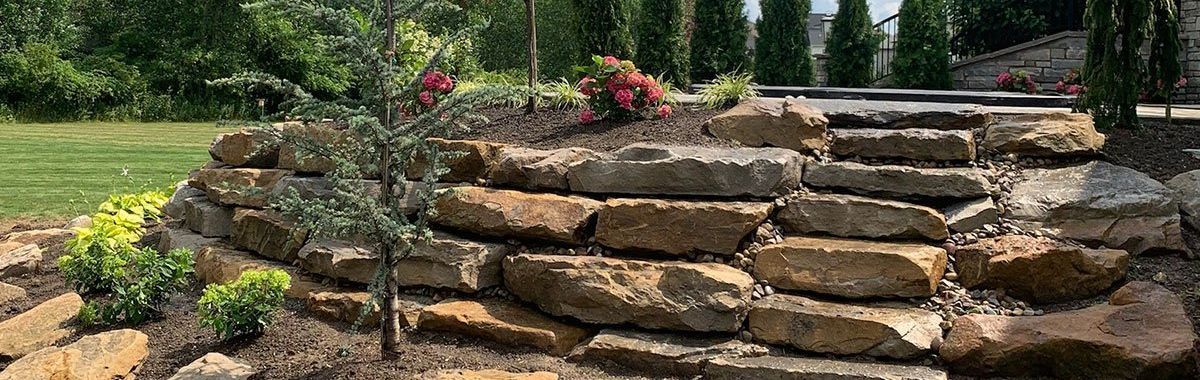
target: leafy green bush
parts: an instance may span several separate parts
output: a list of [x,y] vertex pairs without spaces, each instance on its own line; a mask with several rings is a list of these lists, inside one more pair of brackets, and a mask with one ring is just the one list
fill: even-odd
[[838,3],[838,10],[831,27],[826,48],[828,59],[826,67],[828,75],[828,85],[835,87],[868,87],[873,79],[873,65],[882,37],[873,27],[868,6],[866,0],[843,0]]
[[891,64],[893,69],[894,83],[898,88],[945,90],[953,89],[953,83],[950,71],[950,57],[947,25],[944,11],[943,0],[904,0],[899,13],[898,38],[895,57]]
[[637,60],[642,66],[643,71],[657,76],[662,83],[670,82],[685,86],[690,83],[690,50],[685,29],[685,9],[683,0],[643,0],[641,8],[641,14],[638,21],[637,46]]
[[198,302],[198,309],[201,325],[213,328],[224,339],[230,339],[238,336],[260,334],[271,324],[273,313],[282,306],[284,293],[290,286],[290,276],[281,269],[261,271],[247,271],[242,273],[238,280],[228,284],[211,284],[206,287],[202,296]]
[[183,291],[189,283],[189,277],[194,271],[194,263],[191,250],[183,249],[173,250],[164,255],[151,248],[145,248],[128,252],[127,265],[122,271],[124,275],[113,287],[110,302],[101,302],[91,306],[98,309],[99,321],[107,325],[123,322],[136,325],[162,315],[162,307],[168,302],[171,295]]
[[808,37],[806,20],[811,10],[811,0],[762,0],[762,16],[756,25],[759,35],[755,45],[755,56],[754,71],[758,82],[768,85],[815,86],[814,67]]
[[[494,0],[477,2],[469,11],[473,19],[490,21],[486,28],[474,37],[473,48],[483,69],[491,71],[513,71],[527,72],[528,63],[527,38],[524,4],[522,0]],[[578,16],[573,0],[538,0],[536,18],[539,71],[540,79],[552,79],[572,76],[573,68],[585,55],[581,55],[578,36]]]
[[132,244],[139,240],[144,230],[142,226],[146,219],[159,219],[163,213],[161,209],[167,200],[166,193],[161,191],[147,191],[141,193],[110,196],[108,200],[99,206],[100,212],[93,215],[93,226],[86,228],[75,228],[76,235],[65,242],[67,252],[58,259],[60,270],[67,282],[80,293],[104,293],[116,290],[126,281],[129,266],[137,256],[137,250]]
[[753,76],[748,73],[728,73],[726,74],[721,74],[706,87],[697,92],[700,97],[700,102],[705,108],[714,109],[735,104],[743,100],[760,96],[759,92],[753,88]]
[[745,4],[743,0],[695,0],[694,9],[694,29],[691,41],[691,80],[695,82],[713,79],[724,73],[739,71],[749,71],[751,67],[746,45],[749,31],[747,21],[743,11]]

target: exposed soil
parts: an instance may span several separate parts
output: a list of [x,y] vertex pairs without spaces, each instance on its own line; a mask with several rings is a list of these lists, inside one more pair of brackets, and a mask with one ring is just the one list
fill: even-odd
[[522,110],[504,109],[491,109],[483,112],[491,122],[473,128],[454,137],[465,139],[474,139],[517,144],[528,147],[546,149],[580,147],[601,151],[612,151],[633,143],[646,142],[674,145],[685,145],[731,147],[734,143],[715,138],[704,133],[702,124],[722,110],[689,110],[679,106],[668,119],[619,121],[613,120],[602,120],[589,124],[581,124],[577,118],[578,111],[544,109],[532,115],[526,115]]
[[1182,149],[1200,149],[1200,126],[1175,124],[1170,126],[1162,122],[1148,122],[1139,130],[1119,129],[1104,131],[1107,136],[1103,152],[1111,162],[1143,172],[1160,181],[1166,181],[1183,172],[1200,169],[1200,160]]

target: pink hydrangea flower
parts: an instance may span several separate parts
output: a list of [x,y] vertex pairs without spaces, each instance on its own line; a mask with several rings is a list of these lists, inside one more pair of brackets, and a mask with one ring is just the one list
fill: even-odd
[[665,104],[660,106],[657,110],[657,114],[660,119],[664,119],[670,116],[673,110],[672,109],[669,105]]
[[630,86],[634,87],[643,88],[648,81],[645,75],[639,72],[633,72],[628,75],[627,82]]
[[1006,71],[1001,73],[997,76],[996,81],[997,85],[1002,87],[1005,86],[1013,80],[1012,75]]
[[1180,77],[1180,79],[1176,82],[1175,87],[1180,88],[1185,87],[1187,85],[1188,81],[1186,77]]
[[623,89],[618,91],[614,94],[614,100],[617,101],[620,106],[628,110],[634,110],[632,103],[634,99],[634,95],[633,92],[627,89]]
[[1079,85],[1073,85],[1075,84],[1068,86],[1066,89],[1066,93],[1069,95],[1078,95],[1082,93],[1083,89],[1084,88]]
[[1056,87],[1055,88],[1056,92],[1063,93],[1066,91],[1066,83],[1060,80],[1056,83]]
[[611,76],[606,84],[606,89],[614,94],[620,91],[630,89],[628,75],[623,73],[616,73]]
[[594,112],[590,109],[584,109],[579,115],[579,121],[584,124],[590,124],[595,120],[595,116]]
[[647,102],[652,103],[656,103],[661,100],[664,94],[661,87],[652,87],[647,90],[645,94]]
[[436,104],[436,100],[433,95],[430,91],[422,91],[419,95],[419,101],[424,105],[428,107],[432,107]]
[[607,56],[603,58],[603,63],[605,66],[620,67],[621,63],[622,62],[618,59],[612,56]]

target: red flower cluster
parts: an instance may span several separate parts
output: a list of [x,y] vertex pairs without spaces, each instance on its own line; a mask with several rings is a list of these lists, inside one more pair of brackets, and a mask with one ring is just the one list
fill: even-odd
[[579,91],[588,97],[588,107],[581,112],[579,118],[582,123],[589,123],[601,117],[625,117],[640,116],[647,117],[656,116],[660,118],[668,117],[672,111],[669,105],[665,104],[665,92],[662,87],[653,77],[641,73],[632,62],[620,60],[612,56],[602,57],[593,55],[593,65],[575,68],[583,74],[578,84]]
[[1001,91],[1014,92],[1024,92],[1030,94],[1037,94],[1039,89],[1033,75],[1023,71],[1018,71],[1014,74],[1007,71],[1000,73],[995,80],[997,85],[996,89]]
[[425,72],[422,82],[425,89],[418,94],[418,100],[422,105],[432,108],[437,104],[438,96],[450,93],[454,88],[453,80],[446,74],[437,70]]

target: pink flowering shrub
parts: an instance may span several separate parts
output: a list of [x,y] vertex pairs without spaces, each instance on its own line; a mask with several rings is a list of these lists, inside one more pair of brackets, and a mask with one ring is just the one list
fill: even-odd
[[1006,71],[1000,73],[995,80],[996,84],[996,89],[1000,91],[1011,92],[1023,92],[1029,94],[1037,94],[1039,89],[1033,75],[1021,70],[1014,72]]
[[1083,94],[1086,90],[1082,83],[1081,77],[1076,69],[1070,69],[1061,80],[1056,83],[1056,92],[1067,95],[1076,96]]
[[593,55],[593,64],[589,66],[580,66],[575,69],[583,75],[578,84],[581,93],[588,97],[586,108],[579,115],[580,123],[589,123],[602,118],[612,118],[625,119],[637,117],[648,118],[665,118],[670,116],[672,109],[666,102],[666,95],[662,86],[651,76],[642,74],[630,60],[623,61],[611,56],[603,57]]
[[453,91],[455,86],[453,80],[446,74],[438,70],[433,70],[425,73],[422,79],[422,88],[416,97],[416,102],[415,106],[419,108],[423,107],[428,109],[435,107],[442,98]]

